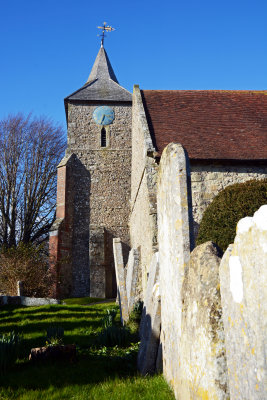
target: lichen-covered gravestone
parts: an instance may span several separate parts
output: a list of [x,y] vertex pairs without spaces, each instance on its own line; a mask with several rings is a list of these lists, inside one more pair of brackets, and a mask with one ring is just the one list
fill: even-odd
[[237,234],[233,245],[229,246],[222,260],[220,267],[221,291],[227,358],[229,377],[230,396],[231,400],[249,399],[262,400],[267,398],[267,366],[266,362],[267,346],[267,205],[263,205],[254,215],[240,220],[237,226]]
[[190,175],[189,160],[185,151],[181,145],[171,143],[164,150],[161,158],[158,176],[157,206],[158,216],[158,231],[160,278],[161,307],[163,358],[163,372],[167,380],[173,387],[176,395],[178,392],[178,383],[180,375],[179,356],[181,352],[181,334],[182,312],[183,306],[181,293],[186,270],[188,269],[190,254],[190,250],[193,246],[192,211],[191,207],[190,194],[191,187],[190,182]]
[[220,292],[219,272],[219,268],[222,252],[213,242],[207,242],[193,249],[190,258],[189,269],[183,284],[182,293],[183,305],[182,318],[181,351],[179,355],[180,371],[180,375],[178,392],[181,399],[211,399],[224,400],[229,399],[228,380],[226,357],[225,352],[225,345]]
[[128,303],[128,307],[129,313],[131,312],[133,308],[135,303],[140,299],[138,299],[139,269],[139,261],[140,257],[139,250],[137,249],[131,249],[129,255],[127,268],[126,283],[126,288]]

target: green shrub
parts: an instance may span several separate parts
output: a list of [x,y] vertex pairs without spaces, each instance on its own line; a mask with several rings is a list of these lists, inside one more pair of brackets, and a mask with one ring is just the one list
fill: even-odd
[[233,243],[236,232],[236,226],[239,220],[247,216],[252,216],[258,210],[261,205],[267,204],[267,179],[259,181],[257,180],[253,180],[243,183],[235,184],[229,186],[219,193],[205,211],[199,229],[199,233],[196,241],[197,245],[201,244],[207,241],[213,241],[224,251],[226,250],[229,244]]
[[7,369],[13,365],[18,357],[19,347],[21,339],[20,335],[19,335],[12,331],[13,332],[2,334],[0,334],[0,373],[1,375],[5,373]]
[[117,314],[117,309],[113,308],[114,309],[108,309],[106,310],[106,314],[102,320],[102,325],[104,329],[108,327],[110,327],[114,325],[115,323],[115,318]]

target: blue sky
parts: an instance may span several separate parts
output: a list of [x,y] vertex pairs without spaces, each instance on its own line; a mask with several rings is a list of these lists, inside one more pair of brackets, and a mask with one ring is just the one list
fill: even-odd
[[117,30],[109,34],[105,41],[105,46],[120,84],[132,92],[133,84],[139,84],[142,89],[252,89],[258,90],[267,89],[267,0],[220,0],[198,0],[179,1],[137,0],[133,1],[109,0],[94,1],[88,0],[8,0],[2,1],[0,11],[0,41],[1,51],[0,74],[0,119],[18,112],[46,115],[57,123],[65,125],[63,99],[85,83],[100,46],[100,40],[97,36],[97,27],[105,21]]

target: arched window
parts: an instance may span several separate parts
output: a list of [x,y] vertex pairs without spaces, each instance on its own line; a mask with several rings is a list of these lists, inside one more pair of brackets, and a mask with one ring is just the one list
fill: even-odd
[[106,147],[107,145],[107,138],[106,129],[103,127],[101,130],[101,147]]

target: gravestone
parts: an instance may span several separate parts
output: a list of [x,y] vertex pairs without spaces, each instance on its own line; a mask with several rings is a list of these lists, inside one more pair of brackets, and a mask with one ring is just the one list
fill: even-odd
[[165,377],[174,389],[176,395],[178,395],[178,388],[177,384],[181,375],[179,363],[179,355],[182,351],[181,346],[181,336],[182,312],[183,306],[181,294],[186,271],[188,270],[190,251],[193,247],[193,239],[190,174],[189,161],[187,154],[181,145],[172,143],[164,149],[161,158],[158,175],[157,205],[158,215],[158,233],[160,276],[162,336],[163,356],[163,372]]
[[17,296],[23,296],[23,281],[17,281]]
[[114,238],[113,241],[113,250],[115,266],[116,278],[119,304],[120,306],[121,320],[123,324],[128,321],[129,317],[128,304],[126,289],[125,278],[124,266],[123,259],[122,246],[120,238]]
[[229,246],[223,257],[220,267],[221,291],[225,337],[229,378],[230,396],[231,400],[247,399],[262,400],[267,398],[267,363],[266,359],[267,339],[267,223],[267,205],[263,205],[252,217],[247,217],[240,220],[237,226],[237,232],[234,244]]
[[138,297],[138,289],[139,269],[139,265],[140,257],[139,250],[137,249],[131,249],[130,253],[129,254],[127,270],[126,279],[126,288],[128,303],[128,309],[129,313],[131,312],[134,306],[134,305],[138,300],[137,295]]
[[177,383],[179,398],[184,399],[200,399],[204,398],[211,399],[225,400],[229,399],[228,379],[225,344],[220,291],[219,269],[222,253],[220,249],[212,242],[207,242],[194,249],[190,256],[189,270],[185,277],[182,289],[182,300],[183,304],[181,342],[179,358],[180,372],[180,376]]

